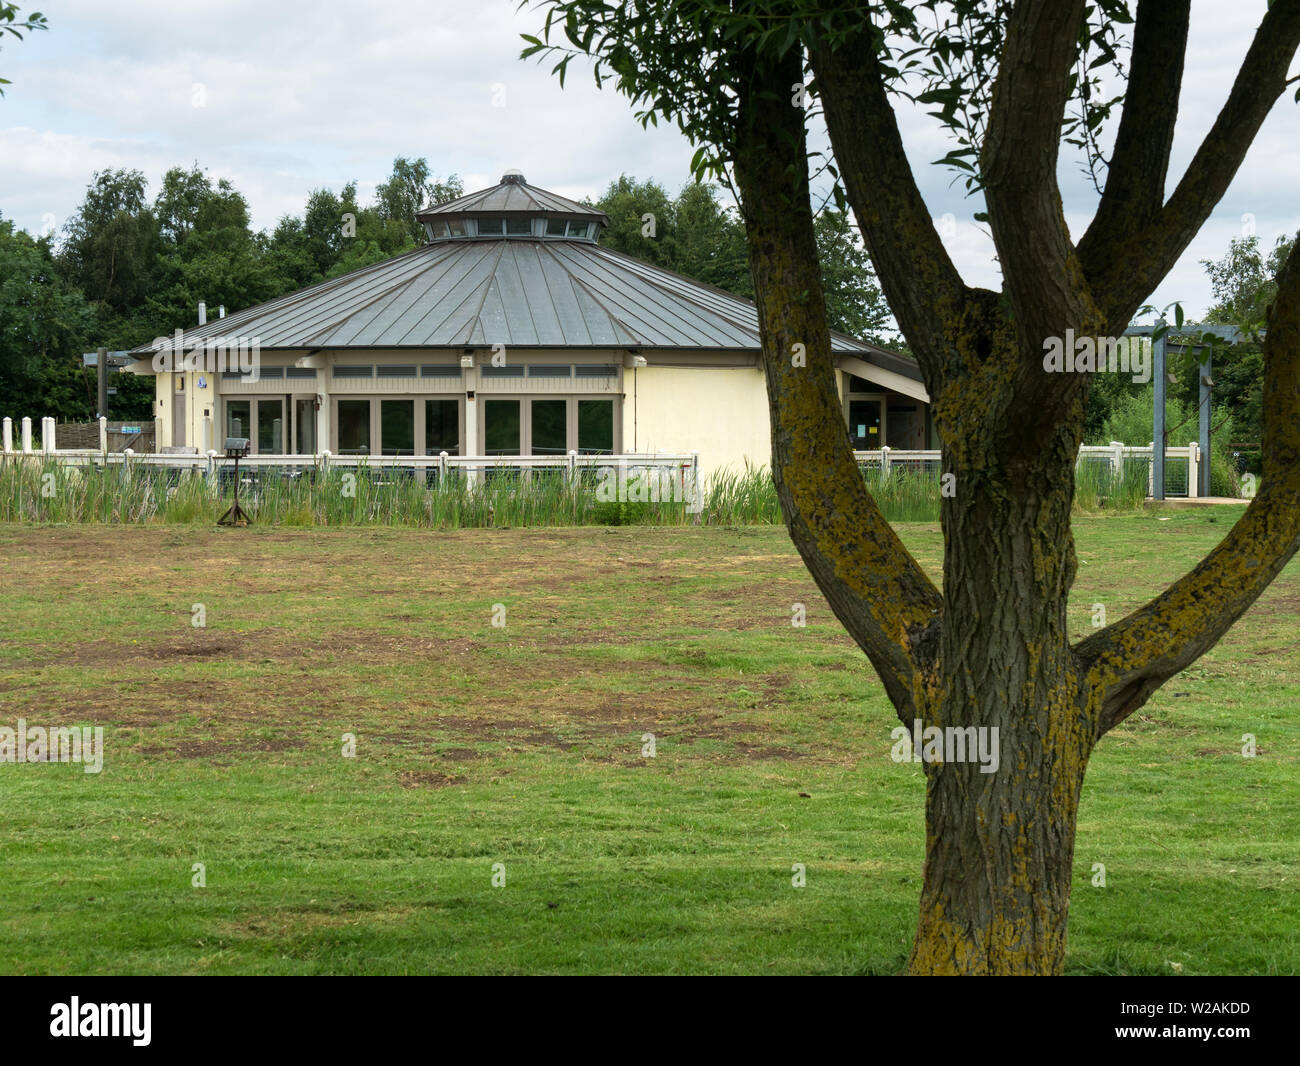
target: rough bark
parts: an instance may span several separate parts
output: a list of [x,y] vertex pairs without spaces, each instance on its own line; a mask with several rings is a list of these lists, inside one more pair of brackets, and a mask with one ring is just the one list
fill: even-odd
[[909,723],[920,663],[927,655],[926,635],[938,614],[941,597],[868,494],[854,458],[838,396],[809,199],[802,114],[790,104],[788,86],[800,80],[800,59],[793,53],[782,63],[753,71],[750,82],[740,88],[745,119],[736,157],[737,179],[742,188],[771,416],[774,479],[792,539],[833,610],[876,668],[901,719]]
[[[1072,648],[1065,614],[1076,565],[1070,519],[1088,376],[1043,372],[1042,341],[1050,336],[1103,334],[1222,191],[1245,149],[1221,118],[1208,139],[1228,155],[1183,178],[1181,203],[1159,206],[1177,95],[1176,80],[1150,72],[1149,114],[1133,103],[1131,124],[1161,133],[1153,153],[1141,154],[1130,135],[1093,247],[1112,247],[1118,219],[1142,219],[1155,244],[1141,278],[1117,281],[1106,264],[1087,263],[1068,238],[1055,177],[1057,144],[1082,4],[1023,0],[1013,9],[983,157],[990,218],[1007,285],[1002,294],[966,288],[944,252],[906,162],[869,33],[850,34],[834,48],[810,43],[835,157],[886,296],[922,366],[942,442],[945,472],[956,474],[956,494],[943,499],[944,577],[942,595],[934,589],[870,500],[851,452],[837,394],[809,204],[803,114],[789,103],[789,86],[801,80],[799,58],[749,62],[740,80],[735,169],[748,235],[769,392],[774,474],[791,537],[840,620],[877,667],[901,721],[997,732],[1000,766],[987,774],[977,759],[926,762],[926,862],[917,932],[909,962],[910,973],[1057,974],[1064,966],[1076,817],[1087,761],[1099,737],[1218,640],[1295,553],[1300,538],[1300,259],[1288,263],[1268,325],[1264,485],[1245,517],[1203,563],[1144,609]],[[1251,52],[1269,68],[1239,77],[1225,111],[1257,126],[1263,113],[1242,98],[1243,84],[1276,89],[1278,44],[1258,39]],[[1151,61],[1153,31],[1182,17],[1147,4],[1141,54]],[[1260,33],[1289,31],[1300,0],[1278,0]],[[805,367],[790,360],[795,344],[806,348]]]

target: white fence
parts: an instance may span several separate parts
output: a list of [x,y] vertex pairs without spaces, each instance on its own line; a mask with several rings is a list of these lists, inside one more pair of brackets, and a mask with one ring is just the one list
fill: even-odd
[[[1081,446],[1077,464],[1105,464],[1116,478],[1123,477],[1126,467],[1136,462],[1146,464],[1147,496],[1152,498],[1154,485],[1154,446],[1127,446],[1117,441],[1105,446]],[[854,451],[860,467],[877,470],[887,477],[895,471],[939,473],[942,465],[942,453],[937,450],[896,450],[885,447],[878,450]],[[1202,456],[1199,444],[1192,442],[1185,447],[1169,447],[1165,448],[1166,466],[1166,496],[1198,497],[1198,474]],[[1180,487],[1177,482],[1180,466],[1187,474],[1185,483]]]
[[[497,469],[515,470],[525,475],[532,470],[563,469],[574,479],[585,469],[615,470],[623,481],[652,470],[672,479],[692,499],[699,499],[699,453],[681,454],[657,453],[610,455],[507,456],[489,457],[453,456],[444,452],[437,456],[336,456],[327,451],[312,455],[253,455],[240,460],[245,469],[281,469],[287,472],[324,471],[334,468],[366,469],[372,471],[437,471],[441,478],[451,471],[461,471],[471,483]],[[40,419],[40,448],[34,447],[31,418],[22,418],[19,448],[15,449],[12,419],[3,418],[3,455],[39,455],[66,465],[117,465],[133,463],[180,470],[201,471],[214,479],[219,469],[231,462],[210,449],[206,454],[109,452],[106,420],[100,418],[100,449],[60,450],[56,447],[56,427],[54,418]],[[860,467],[880,470],[886,477],[896,470],[938,473],[943,459],[939,450],[897,450],[887,448],[854,452]],[[1153,494],[1154,446],[1136,447],[1114,442],[1106,446],[1081,446],[1077,462],[1107,464],[1116,477],[1123,476],[1127,463],[1146,463],[1149,498]],[[1199,467],[1203,459],[1199,445],[1193,441],[1185,447],[1166,447],[1166,495],[1198,497]],[[1183,487],[1169,485],[1170,473],[1176,478],[1181,463],[1187,474]]]
[[[592,479],[603,485],[612,500],[659,502],[683,501],[691,505],[700,500],[699,453],[568,454],[548,456],[454,456],[445,451],[435,456],[335,455],[326,450],[318,454],[286,455],[250,455],[239,458],[240,473],[273,470],[290,477],[307,473],[324,474],[332,470],[366,471],[370,477],[381,480],[434,473],[441,483],[449,473],[462,475],[470,486],[500,473],[514,473],[526,480],[534,471],[561,471],[569,481]],[[22,418],[19,448],[14,448],[12,419],[4,418],[1,430],[4,457],[29,457],[73,467],[148,467],[201,474],[215,482],[236,463],[212,449],[203,455],[194,450],[139,454],[128,448],[122,452],[108,451],[106,421],[100,418],[100,449],[57,449],[55,419],[41,418],[39,447],[34,447],[31,418]]]

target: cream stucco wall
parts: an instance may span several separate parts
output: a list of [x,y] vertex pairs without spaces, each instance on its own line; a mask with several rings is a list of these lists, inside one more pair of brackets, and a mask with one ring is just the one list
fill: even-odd
[[758,367],[657,367],[652,365],[624,373],[623,447],[629,452],[698,452],[702,477],[727,469],[742,473],[747,459],[753,466],[771,466],[770,430],[764,373]]
[[211,439],[215,434],[212,419],[216,414],[217,392],[214,374],[199,372],[186,372],[182,374],[163,372],[156,375],[156,393],[154,415],[157,427],[157,448],[176,446],[174,431],[176,398],[178,394],[176,383],[178,377],[184,379],[185,424],[185,445],[199,449],[201,453],[214,446]]

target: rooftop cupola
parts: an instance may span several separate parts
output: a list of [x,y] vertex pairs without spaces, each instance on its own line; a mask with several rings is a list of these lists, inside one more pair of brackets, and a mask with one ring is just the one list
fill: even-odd
[[497,186],[465,195],[449,202],[421,209],[415,216],[424,226],[430,242],[461,240],[493,240],[497,239],[595,241],[601,228],[608,224],[608,216],[594,208],[528,184],[520,170],[506,170]]

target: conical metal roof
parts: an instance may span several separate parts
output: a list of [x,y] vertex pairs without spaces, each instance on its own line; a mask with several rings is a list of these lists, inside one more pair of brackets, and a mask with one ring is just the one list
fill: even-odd
[[[256,339],[262,350],[329,348],[421,348],[503,344],[510,346],[589,348],[630,347],[657,349],[757,351],[761,342],[754,303],[586,240],[507,239],[436,240],[415,250],[186,331],[186,343],[225,336]],[[894,354],[864,342],[836,333],[832,345],[836,352]]]
[[417,221],[444,220],[449,216],[479,217],[487,214],[509,216],[559,217],[597,221],[604,225],[608,224],[608,216],[592,207],[528,184],[519,170],[509,170],[503,176],[499,184],[490,188],[467,194],[449,202],[421,209],[416,215]]

